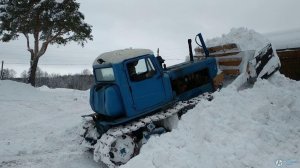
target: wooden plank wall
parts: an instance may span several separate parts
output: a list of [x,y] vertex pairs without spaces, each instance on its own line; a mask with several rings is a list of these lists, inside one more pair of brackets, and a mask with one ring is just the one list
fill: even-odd
[[[232,43],[230,43],[228,44],[218,46],[210,47],[208,49],[209,52],[211,57],[213,57],[217,58],[218,64],[220,65],[220,69],[222,70],[225,75],[232,75],[236,76],[240,74],[239,67],[242,61],[242,57],[236,55],[241,52],[236,44]],[[203,50],[202,48],[195,48],[195,55],[196,59],[199,55],[199,57],[203,56],[204,51]],[[236,56],[235,58],[231,58],[231,56],[234,56],[235,54]]]
[[281,65],[280,72],[285,75],[285,76],[295,80],[300,80],[300,48],[295,48],[293,49],[277,50],[277,53],[280,59],[281,63]]
[[[232,68],[230,67],[238,67],[242,61],[242,57],[238,58],[230,58],[230,56],[236,55],[240,53],[241,52],[238,48],[236,44],[224,44],[226,45],[212,47],[208,48],[209,52],[210,52],[210,56],[217,58],[221,69],[225,75],[239,75],[240,73],[238,69]],[[300,48],[294,48],[292,49],[288,49],[278,50],[276,51],[280,59],[281,63],[281,65],[280,72],[286,76],[292,79],[296,80],[300,80]],[[203,57],[203,55],[204,51],[200,48],[196,48],[195,51],[195,57]]]

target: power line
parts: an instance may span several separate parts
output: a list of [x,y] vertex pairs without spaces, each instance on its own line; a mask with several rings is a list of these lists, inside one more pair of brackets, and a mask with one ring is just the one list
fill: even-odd
[[[55,64],[57,63],[49,64],[42,63],[37,65],[44,65],[48,66],[46,65],[53,66],[90,66],[93,64]],[[6,63],[4,64],[11,65],[29,65],[29,63]],[[172,61],[181,61],[186,59],[165,59],[165,60],[169,61],[167,60]]]
[[[92,64],[37,64],[40,65],[48,65],[63,66],[70,66],[85,65],[89,65],[89,66]],[[27,63],[7,63],[5,64],[12,65],[30,65]]]

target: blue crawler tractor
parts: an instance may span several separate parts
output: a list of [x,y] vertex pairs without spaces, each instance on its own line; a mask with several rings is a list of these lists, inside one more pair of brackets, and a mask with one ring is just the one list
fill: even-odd
[[[164,61],[159,55],[155,56],[151,50],[143,49],[128,49],[109,52],[102,54],[94,61],[93,68],[95,83],[90,90],[90,104],[95,114],[83,116],[93,118],[86,121],[84,134],[85,142],[89,144],[94,151],[94,160],[103,162],[109,167],[115,167],[124,164],[130,159],[138,154],[141,145],[147,141],[151,135],[161,134],[170,130],[164,124],[164,120],[174,116],[179,116],[187,110],[191,108],[201,99],[199,95],[214,92],[219,83],[216,83],[214,79],[218,76],[218,69],[216,59],[209,56],[201,35],[199,33],[199,37],[207,57],[201,60],[193,60],[191,41],[189,39],[190,57],[190,61],[166,68]],[[209,96],[203,96],[209,99]]]

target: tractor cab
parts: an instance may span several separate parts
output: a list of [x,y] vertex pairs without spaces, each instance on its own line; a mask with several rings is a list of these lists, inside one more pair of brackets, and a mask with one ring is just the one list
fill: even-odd
[[210,57],[200,61],[191,61],[173,66],[168,68],[162,68],[162,57],[155,57],[151,50],[143,49],[124,49],[101,54],[95,61],[93,67],[93,71],[95,78],[95,83],[90,92],[90,104],[92,108],[102,119],[101,124],[112,126],[127,122],[132,120],[152,113],[161,109],[165,109],[176,102],[182,100],[187,100],[205,92],[214,92],[213,81],[217,73],[216,59]]
[[113,119],[115,123],[119,123],[115,118],[125,118],[129,120],[132,117],[136,117],[155,110],[164,105],[172,99],[172,92],[170,86],[169,79],[164,72],[152,51],[144,49],[127,49],[123,50],[119,50],[102,54],[95,60],[93,67],[93,71],[95,79],[95,84],[90,91],[90,104],[93,110],[98,114],[104,117]]

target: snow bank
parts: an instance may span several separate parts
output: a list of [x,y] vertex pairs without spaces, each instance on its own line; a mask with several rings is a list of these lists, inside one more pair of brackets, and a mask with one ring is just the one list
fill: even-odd
[[206,41],[206,45],[209,47],[212,47],[226,44],[231,43],[236,43],[240,49],[242,51],[251,50],[255,50],[260,49],[270,42],[267,38],[253,30],[245,28],[241,27],[243,28],[232,28],[228,34],[224,34],[220,37],[213,38]]
[[86,152],[80,145],[81,115],[92,113],[88,102],[89,94],[85,91],[80,91],[68,89],[50,89],[46,87],[36,88],[26,84],[6,80],[0,82],[0,167],[7,167],[22,168],[26,167],[35,168],[47,167],[51,168],[66,167],[71,167],[75,168],[84,167],[100,167],[98,163],[93,162],[92,155]]
[[[229,50],[225,51],[220,51],[211,54],[221,54],[225,52],[232,55],[227,55],[226,57],[220,56],[216,58],[218,62],[227,61],[231,62],[231,59],[240,59],[243,61],[237,66],[233,66],[221,65],[218,67],[222,70],[239,70],[240,74],[246,73],[249,60],[253,60],[254,56],[258,55],[260,50],[264,48],[271,43],[267,38],[251,29],[243,28],[232,28],[228,34],[223,34],[222,37],[219,37],[207,40],[206,43],[208,47],[222,46],[223,45],[233,43],[237,44],[239,53],[236,53],[236,49]],[[274,52],[274,56],[268,63],[263,70],[259,75],[264,75],[266,71],[270,70],[271,71],[276,67],[277,67],[279,62],[279,58],[276,52]],[[276,51],[276,48],[272,44],[273,51]],[[200,55],[201,57],[202,53],[196,53],[195,55]]]
[[258,80],[253,87],[245,90],[237,91],[235,87],[229,87],[225,88],[219,92],[214,93],[214,100],[210,101],[202,101],[197,106],[182,117],[176,129],[169,133],[164,134],[159,137],[152,137],[147,144],[142,147],[140,154],[128,162],[123,168],[143,167],[152,168],[179,168],[220,167],[225,168],[248,167],[276,167],[275,163],[277,159],[285,166],[296,167],[300,166],[300,95],[300,83],[286,78],[277,72],[270,80]]

